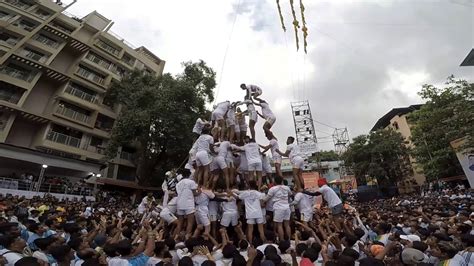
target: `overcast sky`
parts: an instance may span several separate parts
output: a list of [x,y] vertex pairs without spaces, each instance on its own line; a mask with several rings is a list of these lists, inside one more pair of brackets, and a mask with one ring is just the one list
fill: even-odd
[[[137,46],[144,45],[166,62],[165,72],[177,73],[181,71],[180,62],[203,59],[217,72],[218,88],[215,93],[218,101],[229,100],[234,101],[243,98],[243,92],[238,88],[241,83],[258,84],[263,90],[263,98],[269,102],[277,117],[274,131],[282,143],[287,135],[295,135],[290,106],[291,101],[309,100],[314,120],[336,127],[347,127],[351,138],[368,132],[378,119],[392,108],[422,103],[417,93],[424,83],[440,84],[451,74],[473,81],[474,67],[458,67],[473,46],[474,40],[474,0],[304,0],[309,31],[308,54],[296,50],[289,0],[280,0],[287,29],[285,34],[281,28],[275,0],[128,0],[79,0],[69,11],[81,17],[94,9],[115,22],[111,30]],[[333,149],[329,136],[334,129],[315,123],[322,149]],[[300,16],[298,0],[294,3],[299,20]],[[302,44],[302,33],[299,37]]]

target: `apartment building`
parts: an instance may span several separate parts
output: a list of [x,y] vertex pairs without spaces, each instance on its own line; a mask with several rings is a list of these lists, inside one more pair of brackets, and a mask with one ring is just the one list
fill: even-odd
[[[414,144],[411,141],[411,126],[407,118],[410,113],[420,109],[422,105],[420,104],[405,107],[395,108],[390,111],[378,120],[371,130],[372,131],[379,129],[387,128],[391,128],[396,131],[400,133],[405,139],[410,147]],[[413,170],[413,174],[410,178],[414,179],[418,185],[422,185],[426,181],[426,177],[424,176],[422,168],[416,162],[414,158],[410,156],[410,162]],[[401,185],[399,183],[399,187],[404,188],[406,184],[412,184],[408,180],[404,180]]]
[[108,179],[133,183],[135,179],[135,167],[132,161],[133,149],[125,147],[121,148],[116,158],[106,164],[103,160],[105,148],[120,109],[118,105],[107,99],[106,92],[114,80],[120,80],[123,75],[135,68],[144,70],[158,76],[162,74],[165,62],[144,47],[134,47],[122,38],[110,31],[113,22],[95,11],[81,18],[76,17],[64,11],[73,3],[60,5],[51,0],[0,0],[0,176],[5,175],[19,166],[34,172],[37,167],[43,164],[50,166],[48,170],[80,176],[87,172],[99,173]]

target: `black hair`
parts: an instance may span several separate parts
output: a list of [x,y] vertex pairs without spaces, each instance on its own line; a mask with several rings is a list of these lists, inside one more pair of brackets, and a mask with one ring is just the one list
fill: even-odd
[[267,256],[268,258],[269,254],[276,254],[278,253],[276,247],[272,245],[267,245],[264,250],[264,254],[266,258]]
[[194,265],[192,259],[190,257],[186,256],[184,257],[183,258],[179,260],[178,265],[179,266],[192,266]]
[[297,256],[301,256],[308,248],[308,245],[305,243],[298,243],[295,248]]
[[379,223],[378,226],[384,233],[388,233],[390,231],[391,227],[391,225],[387,223],[381,222],[383,223]]
[[34,244],[41,250],[46,250],[53,242],[54,244],[54,239],[47,237],[49,238],[38,238],[33,241]]
[[233,257],[234,255],[238,253],[236,248],[235,246],[231,244],[228,244],[224,246],[222,250],[223,257],[229,259]]
[[249,244],[247,240],[243,239],[241,239],[238,244],[239,248],[239,249],[244,250],[246,250],[248,248]]
[[311,237],[311,233],[309,231],[305,231],[305,230],[301,232],[301,240],[305,241],[309,239]]
[[275,235],[274,231],[268,230],[266,230],[264,234],[267,241],[274,242],[275,240]]
[[355,265],[355,259],[353,257],[345,255],[340,255],[337,261],[337,265],[340,266],[351,266]]
[[204,261],[201,265],[202,266],[216,266],[216,263],[215,262],[210,260],[208,260]]
[[119,241],[116,245],[116,251],[122,256],[127,256],[131,253],[132,249],[132,245],[130,240],[126,239]]
[[281,185],[283,181],[283,178],[277,175],[274,177],[274,180],[277,185]]
[[16,261],[14,265],[17,266],[40,266],[41,264],[39,263],[37,258],[33,257],[24,257]]
[[73,237],[75,238],[71,238],[67,243],[68,246],[76,251],[78,251],[80,247],[81,243],[82,245],[83,239],[80,237]]
[[15,241],[18,237],[9,235],[0,235],[0,245],[4,246],[3,247],[8,249]]
[[354,234],[358,239],[358,240],[362,238],[365,234],[364,230],[358,227],[359,228],[354,229]]
[[303,254],[302,256],[303,258],[307,258],[311,260],[311,262],[315,262],[318,258],[319,256],[319,252],[316,250],[312,248],[308,248]]
[[235,266],[246,265],[246,261],[244,257],[238,253],[233,256],[231,266]]
[[347,256],[351,257],[355,260],[357,260],[359,258],[360,254],[355,250],[351,248],[345,248],[341,254],[341,256]]
[[98,258],[89,258],[85,260],[84,261],[81,265],[84,266],[93,266],[100,265],[100,262]]
[[279,242],[278,246],[281,253],[281,254],[285,254],[289,248],[290,248],[291,244],[289,240],[283,240]]
[[58,246],[54,246],[51,250],[50,253],[57,262],[62,262],[64,261],[71,250],[71,248],[67,245],[62,245]]
[[257,182],[254,180],[249,180],[248,184],[250,189],[255,190],[259,189],[258,188]]
[[164,241],[166,245],[167,245],[169,250],[173,250],[175,249],[176,241],[171,237],[167,237],[169,238],[165,239],[165,241]]
[[91,249],[83,249],[85,250],[80,250],[76,252],[78,258],[79,258],[85,261],[85,260],[93,258],[95,254]]
[[312,244],[311,247],[311,248],[315,250],[319,253],[322,249],[322,246],[318,243],[316,242]]
[[349,234],[345,235],[345,240],[347,243],[349,248],[350,247],[351,247],[355,245],[358,240],[357,236],[356,236],[352,234]]
[[115,257],[117,253],[117,248],[115,243],[109,243],[111,244],[106,244],[103,248],[104,253],[109,257]]
[[291,143],[293,143],[295,139],[294,137],[290,136],[289,135],[288,140],[290,140]]
[[426,243],[419,241],[413,241],[412,243],[412,247],[415,249],[420,250],[418,251],[424,252],[428,249],[428,245]]

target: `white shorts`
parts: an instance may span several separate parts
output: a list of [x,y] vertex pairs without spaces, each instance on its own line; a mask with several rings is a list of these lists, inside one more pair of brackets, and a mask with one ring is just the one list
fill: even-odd
[[255,112],[251,112],[249,115],[249,119],[254,121],[257,122],[258,120],[258,116],[256,110]]
[[239,217],[238,212],[224,212],[222,215],[221,222],[220,224],[225,227],[231,226],[229,225],[236,226],[238,223],[238,219]]
[[195,209],[193,208],[191,209],[177,209],[177,215],[180,216],[189,215],[194,213],[195,211]]
[[216,160],[216,157],[211,157],[210,170],[212,172],[219,169],[219,167]]
[[275,209],[274,212],[273,221],[276,222],[280,223],[284,221],[289,221],[290,219],[291,214],[291,210],[289,209]]
[[247,224],[264,224],[264,218],[262,217],[263,218],[259,218],[247,219]]
[[261,173],[262,169],[262,163],[260,162],[258,163],[253,163],[248,165],[248,171],[260,171]]
[[272,172],[272,168],[270,164],[269,163],[265,163],[263,164],[262,165],[262,171],[267,174],[271,174]]
[[177,220],[177,218],[169,209],[165,208],[160,213],[160,218],[164,220],[167,224],[170,224]]
[[235,125],[234,130],[235,133],[240,133],[240,126],[239,125]]
[[218,156],[214,158],[213,163],[214,161],[216,165],[220,170],[224,169],[228,167],[226,161],[226,159],[225,158],[221,156]]
[[195,213],[196,222],[198,225],[209,226],[210,224],[210,222],[209,215],[205,213],[198,211],[196,212]]
[[274,163],[276,163],[281,164],[282,162],[282,157],[279,155],[272,155],[272,159]]
[[238,170],[241,172],[247,172],[248,170],[248,164],[247,160],[240,160],[240,162]]
[[196,154],[196,162],[197,166],[206,166],[210,164],[211,163],[211,159],[207,151],[198,151]]
[[266,123],[270,124],[270,126],[273,126],[276,121],[276,117],[270,117],[266,118]]
[[226,124],[228,127],[231,126],[235,126],[235,118],[229,118],[229,116],[226,120]]
[[214,111],[212,114],[212,118],[215,120],[213,121],[222,120],[224,119],[224,113]]
[[293,169],[299,169],[304,170],[304,159],[302,157],[298,156],[294,157],[292,161],[292,165]]
[[301,212],[301,221],[308,222],[312,221],[313,219],[313,213],[309,212]]

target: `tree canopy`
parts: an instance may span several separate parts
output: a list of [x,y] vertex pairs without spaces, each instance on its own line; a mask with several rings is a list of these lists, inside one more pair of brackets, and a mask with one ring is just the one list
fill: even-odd
[[347,166],[351,167],[357,180],[358,184],[366,184],[366,176],[377,179],[379,185],[384,186],[392,185],[399,181],[403,178],[410,175],[412,171],[409,160],[409,151],[407,147],[406,142],[401,134],[391,129],[382,129],[372,132],[368,135],[362,135],[355,137],[345,153],[343,154],[343,158]]
[[454,151],[450,145],[451,141],[461,138],[466,138],[466,146],[470,147],[474,147],[474,143],[472,135],[474,132],[474,84],[463,80],[458,80],[450,76],[445,84],[444,88],[438,88],[433,85],[424,85],[419,95],[427,101],[419,110],[409,115],[409,121],[412,126],[411,133],[414,146],[413,151],[413,155],[418,163],[423,167],[424,173],[428,180],[458,175],[463,174],[462,169],[456,156]]
[[107,150],[108,159],[114,158],[120,146],[132,146],[136,152],[134,158],[137,168],[136,174],[140,184],[144,185],[157,184],[165,171],[177,166],[186,159],[193,140],[191,130],[197,118],[206,115],[205,103],[214,101],[213,90],[216,85],[215,77],[216,73],[202,61],[196,62],[189,62],[183,63],[184,71],[176,76],[165,74],[159,77],[153,76],[144,71],[135,70],[124,77],[121,81],[113,83],[108,92],[108,97],[121,105],[122,109],[113,129]]

